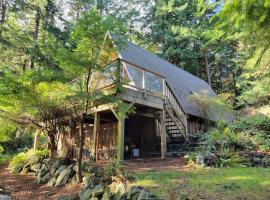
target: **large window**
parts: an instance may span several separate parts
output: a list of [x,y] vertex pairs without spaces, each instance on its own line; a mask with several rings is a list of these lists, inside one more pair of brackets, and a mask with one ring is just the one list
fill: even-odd
[[114,83],[115,79],[116,67],[115,63],[114,63],[110,65],[105,67],[99,71],[98,72],[94,72],[92,75],[90,83],[90,88],[94,90],[100,89],[110,85]]
[[149,72],[145,72],[145,88],[148,90],[154,91],[162,93],[163,89],[163,83],[162,79],[158,76]]
[[132,66],[132,65],[125,63],[124,66],[123,72],[123,76],[126,80],[127,79],[129,85],[135,86],[137,88],[141,88],[142,90],[143,86],[143,70],[140,69]]
[[127,80],[127,84],[139,89],[145,89],[149,91],[153,91],[155,92],[162,93],[163,91],[163,79],[160,77],[150,72],[148,72],[144,70],[127,63],[123,63],[123,77]]

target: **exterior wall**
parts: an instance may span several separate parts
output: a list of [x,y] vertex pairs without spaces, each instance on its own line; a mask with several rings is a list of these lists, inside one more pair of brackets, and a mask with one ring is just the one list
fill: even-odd
[[193,116],[189,116],[188,120],[187,121],[187,130],[189,134],[191,134],[198,133],[203,131],[205,127],[203,119],[198,117]]

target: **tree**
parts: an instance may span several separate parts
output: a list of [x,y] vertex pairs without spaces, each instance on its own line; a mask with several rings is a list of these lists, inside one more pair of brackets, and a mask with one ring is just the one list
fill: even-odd
[[257,105],[269,103],[269,94],[270,90],[269,86],[270,66],[269,58],[270,48],[270,35],[269,37],[270,26],[269,22],[270,18],[269,7],[270,9],[270,4],[268,0],[257,1],[255,0],[244,1],[236,0],[234,1],[226,1],[219,15],[221,20],[218,24],[218,29],[224,29],[226,34],[231,37],[234,37],[241,41],[240,48],[237,48],[242,55],[241,58],[243,61],[243,74],[238,79],[237,83],[240,87],[241,93],[239,99],[241,107],[246,103]]
[[[76,79],[78,87],[71,87],[71,91],[67,98],[68,98],[73,108],[76,122],[80,127],[79,148],[77,161],[78,165],[78,170],[77,177],[80,182],[82,182],[81,167],[83,148],[85,136],[84,129],[84,124],[89,111],[93,106],[94,101],[98,95],[95,90],[91,90],[90,82],[93,74],[104,70],[104,67],[99,63],[99,58],[104,42],[105,36],[108,30],[110,30],[121,33],[122,27],[115,19],[109,16],[105,17],[100,16],[98,10],[94,9],[83,14],[81,18],[76,22],[71,35],[71,39],[70,43],[74,44],[75,48],[66,49],[64,48],[58,50],[58,60],[63,70],[64,70]],[[111,53],[113,47],[106,49],[106,52]],[[108,60],[103,60],[103,64],[108,64]]]

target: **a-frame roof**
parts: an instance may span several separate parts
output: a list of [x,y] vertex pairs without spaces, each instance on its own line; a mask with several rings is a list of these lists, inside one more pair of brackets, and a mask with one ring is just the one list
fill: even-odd
[[[186,113],[192,115],[197,116],[203,118],[207,118],[214,121],[220,120],[220,117],[218,113],[216,108],[212,108],[211,114],[208,112],[206,117],[205,111],[194,98],[194,94],[199,94],[206,95],[210,97],[216,97],[215,93],[209,85],[203,80],[191,74],[176,66],[161,58],[156,55],[145,50],[118,36],[109,32],[109,36],[115,41],[119,41],[124,42],[124,45],[118,50],[119,58],[130,63],[165,77],[167,82],[171,89],[174,93],[183,109]],[[222,114],[228,121],[231,115],[225,116],[223,112]]]

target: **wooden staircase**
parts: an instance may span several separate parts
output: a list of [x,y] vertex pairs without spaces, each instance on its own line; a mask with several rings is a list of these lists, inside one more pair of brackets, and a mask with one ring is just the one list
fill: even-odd
[[187,142],[188,140],[188,135],[186,132],[186,124],[185,115],[183,110],[170,87],[166,84],[165,91],[165,102],[164,106],[165,114],[165,123],[168,142],[169,143],[178,143]]

